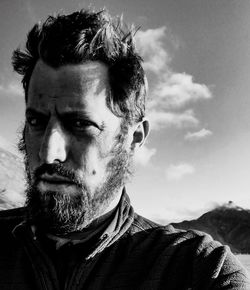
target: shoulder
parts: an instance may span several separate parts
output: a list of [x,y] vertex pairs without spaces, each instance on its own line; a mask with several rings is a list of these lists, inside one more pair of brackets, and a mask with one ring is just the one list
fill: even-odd
[[197,254],[202,252],[204,248],[216,247],[221,245],[213,240],[211,236],[200,231],[192,230],[184,230],[178,229],[170,225],[161,225],[139,215],[135,214],[133,223],[132,223],[129,234],[136,239],[140,239],[140,237],[145,240],[149,239],[156,242],[158,247],[162,246],[163,247],[175,247],[175,249],[185,250],[186,248],[190,251],[191,247]]
[[164,226],[156,223],[145,218],[139,215],[135,214],[134,222],[132,224],[130,235],[137,237],[142,236],[144,240],[149,239],[156,242],[158,246],[162,245],[162,248],[166,248],[170,247],[176,251],[180,252],[185,253],[185,252],[192,253],[193,257],[206,257],[212,252],[220,254],[226,253],[230,251],[229,247],[223,245],[219,242],[214,240],[210,235],[201,231],[193,230],[184,230],[176,228],[172,225],[168,225]]
[[222,244],[216,241],[209,235],[203,232],[195,230],[184,230],[178,229],[170,225],[163,226],[149,220],[136,214],[132,227],[131,235],[137,242],[137,249],[143,247],[151,255],[158,257],[158,261],[171,259],[172,267],[175,268],[192,269],[193,274],[193,278],[196,282],[203,290],[205,280],[212,287],[223,289],[230,285],[236,286],[232,289],[240,289],[238,287],[243,287],[241,289],[250,289],[249,279],[248,274],[237,259],[232,253],[229,247]]
[[15,255],[16,251],[19,247],[18,248],[18,243],[13,234],[13,231],[16,226],[22,223],[25,218],[26,213],[26,209],[22,207],[23,208],[18,208],[0,211],[0,231],[1,235],[0,244],[0,258],[11,256]]
[[133,234],[141,232],[141,231],[146,232],[150,234],[157,234],[158,237],[162,235],[162,238],[166,238],[173,237],[176,242],[176,244],[184,242],[188,240],[193,240],[193,239],[201,241],[201,244],[213,240],[211,236],[203,232],[195,230],[184,230],[176,228],[172,225],[170,224],[166,225],[162,225],[148,219],[135,213],[134,218],[134,220],[132,224],[132,232]]
[[25,217],[26,213],[26,208],[24,207],[19,207],[21,208],[17,208],[5,210],[1,210],[0,213],[0,225],[1,231],[10,229],[10,231],[12,231],[14,227],[23,221]]
[[0,210],[0,221],[3,220],[9,220],[18,219],[24,217],[26,212],[26,208],[24,207],[21,207],[17,208],[3,210]]

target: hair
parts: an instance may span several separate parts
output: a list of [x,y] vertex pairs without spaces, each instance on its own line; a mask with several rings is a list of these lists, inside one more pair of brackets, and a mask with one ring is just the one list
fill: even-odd
[[145,102],[147,87],[145,74],[142,65],[142,59],[136,51],[134,41],[135,31],[133,27],[129,28],[123,24],[121,17],[112,19],[108,12],[104,10],[97,12],[86,10],[81,10],[68,15],[62,15],[50,16],[42,23],[40,22],[35,25],[28,34],[24,51],[19,48],[13,52],[12,61],[13,67],[16,72],[23,76],[22,81],[25,94],[25,100],[27,103],[29,82],[34,68],[39,58],[48,65],[54,68],[69,64],[81,64],[87,61],[100,61],[108,65],[109,79],[111,90],[107,97],[106,103],[109,108],[116,116],[124,118],[128,123],[132,123],[141,121],[145,114]]

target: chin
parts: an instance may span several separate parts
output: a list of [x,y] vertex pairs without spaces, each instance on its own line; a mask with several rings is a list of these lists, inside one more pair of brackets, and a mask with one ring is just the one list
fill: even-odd
[[47,232],[59,233],[62,234],[74,231],[76,231],[90,223],[93,219],[95,215],[92,209],[91,203],[86,192],[80,191],[75,191],[70,194],[58,191],[46,190],[47,191],[40,190],[40,187],[34,188],[32,187],[27,190],[26,195],[27,193],[26,203],[28,211],[28,218],[30,222],[37,225],[41,229]]

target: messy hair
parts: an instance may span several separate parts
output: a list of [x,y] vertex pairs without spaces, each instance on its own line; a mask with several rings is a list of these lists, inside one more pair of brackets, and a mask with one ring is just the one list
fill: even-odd
[[19,48],[13,52],[12,61],[13,67],[16,72],[23,76],[22,82],[25,93],[25,99],[27,103],[29,82],[34,68],[39,58],[48,65],[54,68],[69,64],[81,64],[87,61],[100,61],[108,65],[109,79],[111,90],[107,97],[107,105],[112,112],[119,117],[123,117],[128,123],[138,122],[142,120],[145,114],[146,81],[141,58],[136,51],[134,41],[135,30],[125,26],[120,18],[112,19],[108,12],[104,10],[97,12],[86,10],[81,10],[68,15],[63,15],[49,16],[43,23],[39,23],[34,26],[28,34],[24,51]]

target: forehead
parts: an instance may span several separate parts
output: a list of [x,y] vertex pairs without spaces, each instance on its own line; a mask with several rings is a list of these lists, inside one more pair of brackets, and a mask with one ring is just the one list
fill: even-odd
[[108,75],[108,67],[103,63],[96,61],[90,61],[82,64],[62,66],[56,69],[49,66],[40,60],[39,60],[35,67],[30,80],[28,92],[27,106],[42,111],[46,111],[55,109],[59,112],[61,111],[82,110],[101,115],[107,112],[115,117],[115,116],[109,109],[106,104],[106,98],[110,91]]
[[63,97],[70,93],[72,97],[73,96],[79,96],[79,91],[83,94],[87,92],[91,92],[97,94],[104,90],[109,90],[108,71],[107,66],[99,62],[90,61],[83,64],[75,65],[68,65],[62,66],[56,69],[49,66],[40,60],[39,60],[36,65],[32,74],[29,85],[28,94],[28,103],[29,101],[29,96],[33,96],[35,95],[40,97],[48,96],[54,98],[62,96]]

